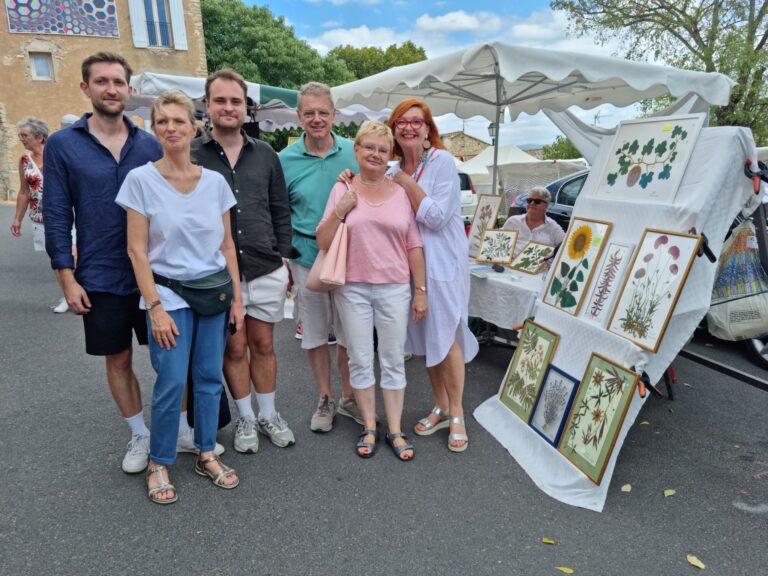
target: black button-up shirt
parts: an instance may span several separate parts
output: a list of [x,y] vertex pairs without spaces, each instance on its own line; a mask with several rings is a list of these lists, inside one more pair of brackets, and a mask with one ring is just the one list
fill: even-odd
[[203,135],[193,141],[191,154],[193,162],[221,174],[228,182],[238,203],[230,210],[232,233],[236,245],[240,274],[248,281],[272,272],[283,264],[282,258],[294,258],[298,256],[291,243],[292,229],[291,225],[289,199],[281,166],[277,155],[268,144],[251,138],[243,132],[244,144],[234,167],[230,166],[226,153],[208,130]]

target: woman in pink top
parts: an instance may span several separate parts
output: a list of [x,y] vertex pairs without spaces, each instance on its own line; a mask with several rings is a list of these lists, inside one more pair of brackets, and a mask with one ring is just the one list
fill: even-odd
[[[324,215],[317,229],[317,242],[321,249],[328,249],[339,223],[346,220],[348,239],[346,284],[334,291],[334,300],[347,338],[351,384],[365,423],[355,450],[360,457],[369,458],[375,453],[378,434],[376,423],[373,331],[375,326],[378,334],[378,353],[381,372],[380,383],[388,427],[386,440],[400,460],[409,462],[414,456],[413,448],[401,430],[401,420],[406,382],[404,364],[404,350],[409,314],[418,322],[425,317],[427,310],[425,266],[420,234],[410,203],[403,188],[385,177],[394,142],[390,129],[382,122],[366,122],[361,127],[355,140],[354,150],[360,173],[352,178],[349,190],[345,183],[338,183],[331,192]],[[412,297],[411,280],[414,288]]]

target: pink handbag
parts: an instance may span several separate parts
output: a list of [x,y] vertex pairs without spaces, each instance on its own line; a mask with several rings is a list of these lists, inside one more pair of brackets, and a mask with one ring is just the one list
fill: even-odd
[[344,285],[346,276],[347,238],[346,222],[342,221],[337,228],[331,244],[328,250],[320,250],[308,275],[306,285],[307,289],[317,292],[327,292],[339,286]]

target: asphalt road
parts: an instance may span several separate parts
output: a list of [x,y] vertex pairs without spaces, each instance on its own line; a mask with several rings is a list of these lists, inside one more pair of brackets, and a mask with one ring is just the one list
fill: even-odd
[[[10,237],[11,206],[0,205],[0,483],[0,575],[236,574],[273,575],[396,575],[400,574],[555,575],[559,566],[572,568],[577,575],[683,575],[698,573],[685,559],[691,553],[706,564],[705,574],[756,575],[768,572],[768,439],[765,422],[767,394],[679,358],[674,364],[679,376],[676,401],[649,399],[630,432],[619,458],[603,514],[564,505],[541,492],[509,455],[474,419],[468,418],[471,445],[463,455],[448,452],[445,433],[414,439],[416,460],[401,464],[384,445],[372,460],[358,459],[353,450],[358,425],[341,417],[330,434],[314,435],[307,426],[316,399],[309,371],[289,321],[276,327],[279,387],[278,406],[297,434],[297,445],[281,450],[263,441],[259,454],[244,456],[231,450],[233,428],[221,430],[219,440],[229,448],[223,459],[241,473],[241,487],[228,493],[193,474],[193,456],[181,454],[171,473],[179,493],[179,503],[163,508],[147,501],[143,475],[129,476],[119,470],[128,435],[106,387],[102,360],[85,355],[80,317],[50,312],[59,295],[44,254],[34,253],[27,222],[21,240]],[[512,349],[486,345],[467,370],[466,414],[497,391]],[[416,358],[407,365],[409,380],[404,423],[408,430],[432,407],[423,362]],[[768,379],[766,371],[752,366],[738,346],[715,341],[697,346]],[[153,377],[146,350],[136,349],[135,364],[147,414]],[[676,489],[676,496],[664,498],[664,489]],[[626,483],[633,485],[630,494],[619,490]],[[543,545],[542,538],[555,539],[556,545]]]

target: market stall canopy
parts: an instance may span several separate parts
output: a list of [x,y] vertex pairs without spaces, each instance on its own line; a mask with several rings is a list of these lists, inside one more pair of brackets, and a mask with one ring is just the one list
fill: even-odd
[[[152,102],[167,89],[178,89],[188,95],[196,104],[199,111],[204,112],[205,78],[192,77],[144,72],[133,77],[131,83],[133,94],[126,107],[126,112],[148,119]],[[296,112],[298,92],[295,90],[247,82],[248,96],[252,101],[254,118],[262,131],[270,132],[285,128],[294,128],[298,126]],[[362,105],[354,105],[339,110],[336,117],[336,124],[360,123],[369,119],[385,119],[390,111],[375,112]]]

